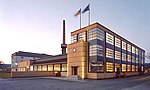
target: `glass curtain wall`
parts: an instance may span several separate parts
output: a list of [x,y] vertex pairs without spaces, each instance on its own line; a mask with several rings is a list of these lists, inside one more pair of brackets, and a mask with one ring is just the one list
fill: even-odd
[[104,70],[104,41],[105,35],[104,31],[103,31],[98,28],[95,28],[88,31],[88,36],[89,50],[89,72],[103,72]]

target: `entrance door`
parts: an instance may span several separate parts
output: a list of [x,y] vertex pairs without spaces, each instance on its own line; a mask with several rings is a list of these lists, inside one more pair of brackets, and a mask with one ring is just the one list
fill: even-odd
[[77,75],[78,73],[78,67],[72,67],[72,75]]

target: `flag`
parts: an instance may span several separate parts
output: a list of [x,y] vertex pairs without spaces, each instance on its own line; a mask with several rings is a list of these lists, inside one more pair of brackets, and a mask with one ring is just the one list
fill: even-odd
[[89,6],[91,5],[89,3],[88,5],[82,12],[82,13],[86,13],[85,12],[90,10]]
[[81,8],[77,13],[76,12],[74,16],[77,16],[81,14]]

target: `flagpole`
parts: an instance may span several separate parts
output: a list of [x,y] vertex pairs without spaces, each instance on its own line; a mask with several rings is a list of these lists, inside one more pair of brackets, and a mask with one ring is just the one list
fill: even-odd
[[[81,11],[80,12],[80,30],[81,28]],[[81,10],[81,8],[79,9]]]
[[90,3],[89,5],[89,26],[90,24]]

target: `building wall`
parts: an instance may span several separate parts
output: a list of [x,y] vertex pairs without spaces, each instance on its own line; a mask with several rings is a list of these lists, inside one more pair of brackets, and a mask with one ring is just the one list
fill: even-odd
[[81,41],[76,43],[70,44],[67,46],[68,50],[67,61],[68,68],[67,72],[67,76],[70,76],[74,74],[72,74],[73,70],[72,68],[75,67],[79,68],[77,69],[78,71],[77,70],[77,75],[83,79],[87,77],[87,42],[83,41]]
[[26,72],[27,71],[23,72],[14,72],[12,73],[12,77],[28,77],[41,76],[56,76],[56,73],[54,72],[42,71],[38,72],[40,71],[36,71],[32,72],[28,71]]
[[[88,62],[86,66],[88,66],[87,71],[87,78],[92,78],[90,77],[97,78],[109,78],[116,77],[116,73],[128,73],[125,75],[136,75],[140,73],[138,72],[144,72],[144,67],[145,59],[144,54],[145,56],[145,51],[136,45],[132,43],[115,33],[103,26],[98,23],[96,23],[91,25],[72,32],[71,33],[71,44],[73,48],[74,48],[78,47],[74,45],[83,40],[84,41],[88,43],[87,45],[88,49],[87,48],[88,54],[88,58],[85,60]],[[80,59],[81,61],[81,58],[77,57],[73,57],[79,60]],[[72,53],[68,54],[71,55],[71,54],[75,55]],[[68,57],[69,61],[70,59],[68,55]],[[68,71],[68,73],[70,72],[72,71]]]
[[40,58],[30,57],[22,56],[18,56],[12,55],[11,62],[12,60],[12,67],[18,67],[18,62],[24,61],[27,60],[31,60],[38,59]]

